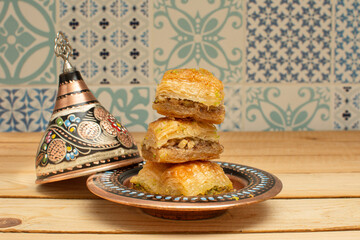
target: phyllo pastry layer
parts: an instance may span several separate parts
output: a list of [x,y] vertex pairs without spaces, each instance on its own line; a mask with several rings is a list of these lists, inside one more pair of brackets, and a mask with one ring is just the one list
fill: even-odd
[[200,68],[199,70],[193,69],[184,69],[170,70],[165,73],[161,82],[157,87],[155,100],[152,107],[160,114],[171,117],[182,118],[190,117],[200,121],[204,121],[215,124],[219,124],[223,122],[225,116],[223,83],[214,76],[209,71]]
[[131,181],[133,188],[154,194],[158,194],[176,196],[180,196],[215,195],[231,191],[233,188],[232,183],[226,175],[221,167],[217,163],[208,161],[194,161],[178,164],[172,164],[148,162],[143,166],[143,169],[139,171],[138,175],[133,177]]
[[216,127],[214,125],[204,122],[199,122],[192,119],[177,119],[164,117],[166,118],[161,118],[149,124],[148,129],[142,144],[141,149],[142,157],[147,160],[156,162],[175,163],[197,160],[206,160],[219,158],[220,155],[223,151],[223,147],[219,142],[219,138]]

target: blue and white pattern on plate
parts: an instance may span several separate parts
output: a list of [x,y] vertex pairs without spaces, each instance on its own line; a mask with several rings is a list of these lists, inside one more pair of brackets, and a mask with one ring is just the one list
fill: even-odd
[[153,15],[152,42],[154,69],[154,78],[157,83],[161,80],[160,76],[166,71],[170,69],[181,68],[196,68],[201,67],[207,69],[220,79],[229,82],[240,82],[242,78],[243,62],[243,55],[245,50],[243,6],[243,1],[236,0],[222,1],[197,0],[195,1],[156,1],[153,3],[154,11]]
[[331,39],[330,35],[331,29],[331,4],[330,0],[306,0],[302,1],[296,0],[291,0],[287,1],[279,0],[270,1],[266,0],[249,0],[247,3],[247,70],[247,82],[299,82],[297,83],[330,82],[330,66],[331,52],[330,45]]
[[90,181],[99,189],[115,196],[145,200],[150,202],[153,201],[161,201],[181,203],[208,203],[229,202],[236,202],[257,197],[271,190],[275,185],[278,180],[272,175],[262,170],[244,165],[222,162],[217,162],[223,169],[225,173],[240,178],[245,179],[248,183],[243,189],[235,189],[232,191],[227,193],[215,195],[193,196],[171,196],[147,193],[142,191],[132,189],[125,185],[125,181],[129,178],[137,174],[141,169],[142,163],[126,167],[111,171],[107,171],[103,173],[99,173],[94,175],[89,178],[88,182]]
[[283,131],[288,130],[292,131],[301,130],[317,130],[328,129],[331,127],[330,116],[330,89],[326,87],[300,87],[296,86],[288,87],[250,87],[246,89],[246,101],[245,122],[244,126],[245,130],[256,131]]
[[342,87],[336,87],[335,91],[334,102],[334,109],[335,113],[334,122],[334,129],[339,130],[360,130],[360,86],[344,86]]
[[335,82],[350,83],[360,83],[360,31],[359,33],[360,25],[360,2],[357,0],[337,0],[336,3],[336,14],[335,27],[336,35],[335,40],[336,44],[335,53]]

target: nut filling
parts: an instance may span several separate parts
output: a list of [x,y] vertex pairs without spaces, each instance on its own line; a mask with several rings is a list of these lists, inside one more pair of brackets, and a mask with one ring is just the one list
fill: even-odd
[[197,108],[199,111],[204,112],[216,113],[220,114],[223,113],[224,109],[225,108],[221,105],[217,107],[215,106],[207,106],[204,104],[198,102],[194,102],[190,100],[181,99],[167,98],[160,98],[162,99],[156,98],[154,102],[154,104],[165,104],[176,105],[181,106],[187,108]]
[[159,148],[155,148],[142,144],[142,157],[150,161],[161,162],[176,163],[189,161],[200,160],[206,160],[219,158],[219,154],[221,154],[223,150],[223,146],[218,143],[219,142],[208,141],[196,138],[186,138],[182,139],[173,139],[169,140],[166,144]]
[[[192,149],[196,150],[197,149],[208,148],[212,148],[217,149],[219,145],[217,142],[213,142],[204,140],[197,138],[184,138],[180,139],[172,139],[168,140],[168,142],[162,146],[162,148],[173,149]],[[145,146],[146,150],[149,150],[150,147],[146,145]]]

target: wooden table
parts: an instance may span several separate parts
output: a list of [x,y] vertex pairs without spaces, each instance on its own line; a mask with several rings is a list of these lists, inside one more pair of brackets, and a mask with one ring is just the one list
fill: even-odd
[[[252,133],[240,132],[238,133],[221,133],[220,141],[226,148],[220,160],[248,165],[268,171],[279,177],[283,183],[283,190],[276,198],[252,205],[231,209],[219,217],[211,219],[194,221],[178,221],[155,218],[145,214],[139,209],[116,204],[99,198],[88,191],[85,184],[86,177],[42,185],[35,185],[35,155],[42,133],[0,133],[0,239],[64,239],[109,239],[243,239],[360,239],[360,132],[284,132]],[[133,133],[138,143],[143,138],[143,133]]]

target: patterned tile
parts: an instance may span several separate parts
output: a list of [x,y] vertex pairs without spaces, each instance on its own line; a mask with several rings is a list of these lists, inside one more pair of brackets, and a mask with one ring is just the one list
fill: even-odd
[[329,82],[331,52],[330,48],[331,36],[330,38],[331,26],[331,4],[330,0],[303,0],[305,1],[293,0],[286,1],[282,0],[249,0],[247,6],[248,15],[247,30],[247,82],[267,82],[271,83],[280,82],[303,82],[307,83],[320,82]]
[[207,69],[224,82],[237,83],[243,79],[243,72],[244,66],[243,55],[245,52],[245,31],[243,1],[239,0],[219,1],[198,0],[196,1],[166,1],[158,0],[153,2],[153,23],[151,30],[151,36],[154,70],[153,72],[156,83],[161,80],[160,76],[167,70],[177,68],[196,68],[201,67]]
[[[81,72],[87,84],[101,103],[132,131],[144,131],[149,123],[160,117],[152,108],[156,86],[166,70],[174,68],[206,68],[225,83],[225,95],[226,117],[224,123],[217,127],[223,131],[333,130],[360,130],[360,125],[360,67],[360,2],[356,0],[303,0],[177,0],[30,0],[0,0],[0,131],[44,131],[52,114],[57,90],[58,73],[62,71],[60,61],[55,59],[53,51],[55,33],[59,30],[63,30],[74,48],[74,54],[71,61]],[[332,86],[329,79],[345,84]],[[334,56],[329,45],[334,40]]]
[[233,85],[235,86],[225,86],[224,91],[225,95],[225,99],[224,103],[226,111],[225,119],[223,123],[217,126],[220,131],[238,131],[242,130],[242,100],[241,96],[243,95],[241,92],[241,87],[237,85]]
[[360,25],[360,2],[357,0],[337,0],[336,3],[335,29],[336,33],[335,42],[336,42],[335,55],[335,82],[352,83],[360,83],[360,32],[359,33]]
[[151,109],[151,101],[150,97],[151,93],[151,88],[147,87],[136,87],[128,86],[126,87],[105,87],[93,88],[91,89],[95,96],[102,105],[109,111],[123,124],[131,131],[145,131],[149,122],[149,116]]
[[245,94],[246,98],[246,109],[244,113],[245,117],[244,130],[257,131],[281,131],[288,130],[292,131],[303,130],[323,130],[331,128],[330,114],[331,110],[330,91],[329,87],[313,87],[291,86],[282,86],[280,87],[248,87]]
[[0,91],[0,132],[33,132],[44,131],[46,128],[50,119],[54,106],[56,95],[56,88],[2,88]]
[[60,0],[58,15],[59,13],[58,29],[63,31],[71,42],[75,53],[72,60],[89,84],[130,84],[149,83],[149,31],[148,0],[83,0],[79,1],[69,0]]
[[341,87],[339,86],[335,88],[334,105],[334,111],[335,115],[334,120],[334,129],[339,130],[360,130],[360,86],[343,86]]
[[56,82],[56,64],[52,49],[53,49],[53,40],[55,36],[55,0],[41,1],[43,0],[25,1],[13,0],[15,1],[0,0],[0,84],[50,84]]

